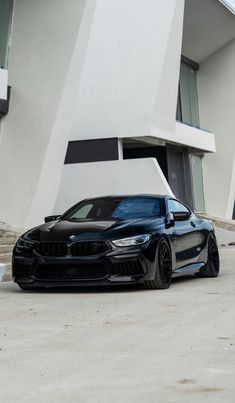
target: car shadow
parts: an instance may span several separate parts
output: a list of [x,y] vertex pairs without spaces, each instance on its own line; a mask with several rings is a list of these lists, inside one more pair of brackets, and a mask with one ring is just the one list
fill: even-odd
[[[85,294],[90,293],[90,294],[99,293],[128,293],[156,291],[165,291],[163,290],[149,290],[144,288],[142,284],[137,284],[125,285],[127,284],[119,285],[95,286],[96,285],[90,286],[72,287],[60,287],[40,289],[28,290],[21,290],[16,284],[12,282],[11,284],[16,286],[6,288],[4,292],[15,293],[19,293],[17,292],[28,294],[49,294],[68,293],[72,294],[73,293]],[[187,276],[183,276],[172,279],[172,285],[169,289],[168,292],[175,287],[184,283],[203,280],[204,279],[197,278],[193,275],[189,275]]]

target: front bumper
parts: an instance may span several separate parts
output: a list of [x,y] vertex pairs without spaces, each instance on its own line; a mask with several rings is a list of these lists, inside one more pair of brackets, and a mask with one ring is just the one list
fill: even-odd
[[151,243],[138,249],[122,250],[117,255],[117,251],[113,251],[104,255],[90,257],[73,257],[69,256],[63,257],[48,257],[36,255],[30,256],[23,256],[14,252],[13,257],[12,272],[14,281],[20,284],[32,287],[71,287],[97,285],[132,284],[136,284],[141,283],[154,277],[154,270],[155,248]]

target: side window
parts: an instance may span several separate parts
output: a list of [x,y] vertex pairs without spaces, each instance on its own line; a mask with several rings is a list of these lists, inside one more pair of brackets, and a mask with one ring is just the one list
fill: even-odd
[[189,211],[184,205],[177,201],[172,199],[168,200],[168,211],[172,213],[177,212],[189,212]]
[[93,206],[93,204],[87,204],[85,205],[75,212],[71,217],[73,220],[73,218],[76,219],[83,219],[87,218],[87,216],[92,208]]

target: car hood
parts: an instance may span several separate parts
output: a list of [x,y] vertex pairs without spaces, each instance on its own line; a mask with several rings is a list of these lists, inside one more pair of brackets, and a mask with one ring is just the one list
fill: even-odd
[[155,218],[153,219],[147,218],[141,219],[117,220],[113,219],[107,220],[82,220],[78,222],[74,222],[63,220],[46,223],[27,232],[25,236],[30,239],[37,241],[70,241],[96,239],[113,239],[117,237],[122,237],[129,236],[151,232],[159,225],[163,224],[163,218]]

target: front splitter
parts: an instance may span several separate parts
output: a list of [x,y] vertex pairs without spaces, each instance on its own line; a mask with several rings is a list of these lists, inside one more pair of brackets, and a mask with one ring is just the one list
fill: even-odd
[[143,278],[136,278],[125,276],[121,277],[112,277],[107,279],[93,280],[75,280],[65,281],[67,280],[59,281],[51,281],[39,280],[19,278],[13,280],[18,284],[29,286],[33,289],[34,287],[36,288],[40,287],[45,288],[62,288],[66,287],[66,288],[98,286],[126,285],[135,284],[139,284],[143,282]]

